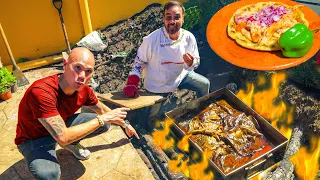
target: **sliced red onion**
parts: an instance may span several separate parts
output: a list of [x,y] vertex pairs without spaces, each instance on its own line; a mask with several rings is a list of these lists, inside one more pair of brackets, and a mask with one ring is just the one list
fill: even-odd
[[272,25],[275,22],[279,21],[282,17],[284,15],[289,13],[290,11],[285,8],[287,7],[283,6],[274,7],[274,5],[269,6],[271,7],[264,8],[260,10],[256,13],[252,14],[251,16],[245,15],[241,17],[235,19],[236,23],[241,23],[239,22],[243,21],[249,24],[253,24],[255,21],[259,22],[260,25],[263,26],[263,27]]
[[279,15],[275,15],[274,17],[273,15],[273,21],[275,21],[276,22],[280,20],[280,16]]

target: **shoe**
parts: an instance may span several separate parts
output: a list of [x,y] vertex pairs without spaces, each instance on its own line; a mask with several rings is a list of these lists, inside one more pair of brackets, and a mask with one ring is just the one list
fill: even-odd
[[234,93],[235,95],[236,93],[238,90],[237,89],[237,85],[234,83],[230,83],[225,86],[226,88],[227,89]]
[[79,143],[75,145],[71,144],[65,146],[64,149],[65,149],[71,152],[74,156],[80,160],[85,160],[89,159],[90,155],[90,151]]

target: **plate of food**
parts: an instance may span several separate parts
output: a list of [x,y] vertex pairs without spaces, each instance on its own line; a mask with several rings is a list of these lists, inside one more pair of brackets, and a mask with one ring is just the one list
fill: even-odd
[[206,33],[208,42],[210,46],[220,57],[234,65],[244,68],[256,70],[275,70],[286,69],[300,64],[308,60],[318,52],[320,47],[320,33],[316,30],[320,28],[320,17],[313,10],[308,7],[293,1],[287,0],[262,1],[260,0],[242,0],[230,4],[219,10],[211,19],[208,24]]

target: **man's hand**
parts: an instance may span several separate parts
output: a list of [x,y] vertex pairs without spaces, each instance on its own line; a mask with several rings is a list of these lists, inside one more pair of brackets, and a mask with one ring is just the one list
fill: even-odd
[[187,53],[183,55],[184,62],[190,67],[191,66],[192,66],[194,58],[190,53]]
[[114,123],[119,125],[120,124],[123,122],[127,115],[127,111],[131,110],[129,109],[131,108],[118,108],[114,109],[102,115],[101,116],[105,123]]
[[140,139],[137,133],[136,134],[136,130],[130,125],[128,125],[125,129],[126,134],[130,137],[132,137],[134,134],[136,138],[139,139]]

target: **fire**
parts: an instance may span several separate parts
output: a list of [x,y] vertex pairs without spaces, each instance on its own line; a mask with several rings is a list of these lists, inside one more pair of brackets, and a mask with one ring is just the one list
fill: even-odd
[[168,136],[170,132],[170,126],[175,122],[171,119],[166,119],[164,122],[164,129],[159,131],[154,132],[153,131],[152,136],[154,140],[154,143],[158,146],[163,149],[168,149],[173,147],[174,145],[174,139],[172,137],[168,137]]
[[299,179],[303,180],[314,179],[319,169],[319,163],[318,163],[320,156],[320,137],[312,137],[311,140],[309,150],[308,148],[304,146],[300,148],[296,155],[292,156],[290,159],[292,163],[296,165],[296,167],[295,171]]
[[187,135],[183,137],[181,141],[178,142],[177,146],[179,149],[184,151],[187,152],[189,151],[189,145],[188,140],[191,135]]
[[[208,158],[212,156],[212,152],[207,152],[207,151],[203,153],[203,157],[201,161],[193,164],[192,165],[188,165],[190,162],[189,158],[184,158],[184,154],[178,154],[178,156],[176,160],[170,160],[168,164],[171,171],[176,172],[181,172],[185,174],[185,176],[191,179],[195,180],[199,179],[204,180],[208,179],[209,180],[214,178],[214,176],[212,172],[210,172],[206,173],[206,168],[207,170],[209,160]],[[173,138],[168,138],[170,131],[170,127],[174,122],[174,120],[170,119],[166,119],[164,122],[163,129],[152,133],[153,138],[156,145],[163,149],[167,149],[172,148],[175,144],[175,142]],[[189,143],[188,138],[192,135],[186,135],[177,143],[177,147],[182,150],[186,152],[189,152]]]
[[[195,163],[188,166],[190,162],[189,158],[185,158],[185,160],[183,160],[184,155],[182,154],[178,154],[178,156],[177,160],[170,160],[169,163],[169,168],[174,172],[181,172],[185,174],[185,176],[193,180],[206,180],[206,179],[210,180],[214,178],[214,174],[210,171],[211,172],[206,173],[206,170],[209,164],[209,159],[212,155],[213,151],[204,151],[202,155],[202,160],[201,158],[200,162]],[[189,142],[188,140],[191,135],[186,135],[177,144],[178,148],[186,152],[189,152]],[[197,153],[192,155],[193,159],[199,159],[199,155]]]
[[189,175],[189,171],[188,166],[189,158],[188,158],[185,160],[183,160],[184,155],[182,154],[178,154],[177,160],[170,160],[168,164],[171,171],[176,172],[181,172],[185,174],[187,176]]
[[267,119],[274,119],[280,117],[286,110],[286,105],[282,102],[281,101],[280,105],[276,105],[275,106],[274,101],[279,95],[279,84],[285,80],[285,74],[274,74],[271,79],[271,87],[269,90],[265,90],[255,93],[253,99],[254,105],[254,109]]
[[203,158],[201,162],[194,164],[193,164],[189,166],[190,176],[188,176],[190,179],[195,180],[209,180],[214,179],[214,175],[211,171],[207,173],[205,173],[205,171],[207,168],[209,163],[209,159],[212,155],[213,152],[211,151],[204,151],[203,156]]
[[266,83],[266,78],[265,77],[260,75],[259,77],[258,75],[258,86],[264,86]]
[[194,164],[188,166],[189,160],[189,158],[186,158],[186,160],[183,160],[184,155],[182,154],[178,154],[178,156],[177,160],[170,160],[169,163],[169,167],[171,171],[176,172],[181,172],[188,178],[194,180],[209,180],[214,179],[214,175],[210,170],[207,174],[206,171],[207,168],[209,163],[209,159],[207,158],[211,157],[213,152],[211,151],[206,151],[203,153],[203,157],[201,161]]
[[265,118],[270,121],[273,126],[277,128],[283,134],[288,138],[291,136],[291,128],[289,128],[293,120],[293,108],[286,106],[285,102],[278,100],[280,90],[279,89],[281,83],[286,79],[286,75],[283,73],[274,73],[271,78],[270,83],[270,88],[265,88],[260,86],[266,86],[268,83],[264,76],[259,76],[258,81],[258,88],[253,85],[255,84],[249,83],[247,85],[247,92],[240,90],[237,96],[245,103],[256,111]]
[[242,101],[250,107],[252,107],[253,101],[252,99],[254,91],[254,85],[252,84],[247,84],[247,88],[248,92],[246,94],[245,91],[241,89],[241,91],[240,89],[237,95]]

